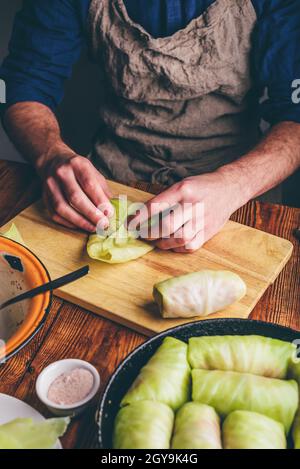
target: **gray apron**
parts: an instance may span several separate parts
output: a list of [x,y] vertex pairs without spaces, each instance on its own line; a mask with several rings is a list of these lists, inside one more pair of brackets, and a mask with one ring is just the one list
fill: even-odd
[[258,98],[252,86],[250,61],[251,53],[251,37],[257,18],[251,0],[217,0],[199,17],[190,22],[187,27],[166,38],[154,38],[138,24],[132,21],[128,14],[123,0],[92,0],[89,15],[92,52],[103,72],[103,83],[105,94],[100,110],[100,129],[90,158],[95,166],[107,177],[127,184],[137,180],[169,185],[189,176],[211,172],[243,155],[257,143],[260,137],[258,111]]

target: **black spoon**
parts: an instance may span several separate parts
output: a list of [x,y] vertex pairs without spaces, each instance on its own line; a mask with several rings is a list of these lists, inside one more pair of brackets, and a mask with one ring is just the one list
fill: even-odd
[[73,272],[55,280],[49,282],[31,290],[17,296],[1,304],[0,305],[0,310],[24,300],[32,298],[40,294],[46,293],[46,292],[54,290],[71,283],[85,276],[89,273],[89,266],[85,266]]

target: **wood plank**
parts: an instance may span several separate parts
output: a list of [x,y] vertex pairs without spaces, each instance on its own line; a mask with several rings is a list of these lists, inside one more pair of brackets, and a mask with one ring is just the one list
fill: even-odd
[[[184,320],[163,320],[158,316],[156,307],[152,299],[152,290],[154,283],[170,277],[204,269],[226,269],[238,273],[246,282],[248,290],[247,295],[238,303],[210,317],[248,317],[252,310],[266,290],[279,274],[291,256],[292,244],[288,241],[231,221],[225,226],[223,230],[195,254],[185,255],[155,250],[139,260],[127,264],[109,265],[89,259],[86,253],[87,235],[60,227],[48,220],[40,202],[27,209],[14,220],[21,232],[26,243],[44,262],[53,278],[75,269],[88,262],[91,267],[90,275],[76,283],[61,289],[56,292],[59,297],[72,302],[102,316],[132,328],[144,334],[151,335],[188,321]],[[151,194],[111,182],[111,188],[116,195],[121,194],[134,201],[143,202],[151,198]]]

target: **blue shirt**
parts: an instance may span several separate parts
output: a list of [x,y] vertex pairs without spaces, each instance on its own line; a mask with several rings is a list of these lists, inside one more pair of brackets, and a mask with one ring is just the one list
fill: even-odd
[[[54,110],[63,97],[64,81],[71,76],[72,67],[79,57],[83,45],[88,39],[87,22],[90,0],[25,0],[23,8],[16,16],[8,55],[0,69],[0,78],[6,81],[7,89],[7,102],[6,107],[21,101],[35,101],[43,103]],[[272,124],[286,120],[300,122],[300,105],[292,102],[292,82],[300,77],[300,0],[252,0],[258,19],[253,38],[252,69],[255,85],[259,91],[267,87],[269,97],[261,106],[261,116]],[[190,21],[203,13],[215,0],[124,0],[129,14],[134,21],[140,24],[154,37],[168,36],[187,25]]]

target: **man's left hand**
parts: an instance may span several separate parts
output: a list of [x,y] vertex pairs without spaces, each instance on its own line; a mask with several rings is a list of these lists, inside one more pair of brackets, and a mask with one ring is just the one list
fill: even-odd
[[188,253],[196,251],[207,241],[220,231],[235,210],[239,208],[243,203],[240,196],[238,185],[229,181],[227,176],[220,171],[212,173],[190,177],[174,185],[149,201],[146,205],[148,210],[144,210],[131,221],[135,226],[142,225],[146,220],[166,211],[172,207],[173,209],[163,216],[158,226],[151,228],[150,234],[142,236],[154,242],[157,247],[163,250],[171,250],[182,253]]

